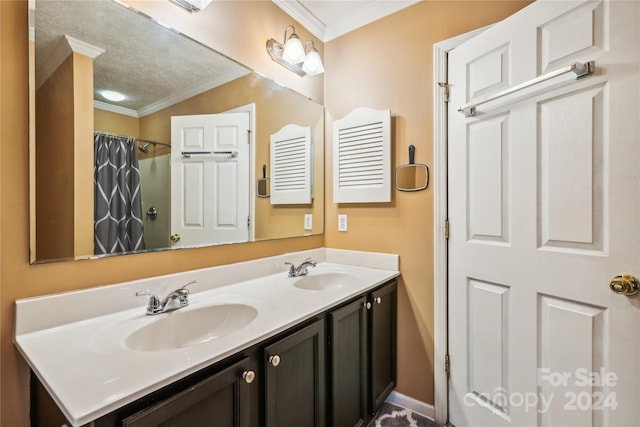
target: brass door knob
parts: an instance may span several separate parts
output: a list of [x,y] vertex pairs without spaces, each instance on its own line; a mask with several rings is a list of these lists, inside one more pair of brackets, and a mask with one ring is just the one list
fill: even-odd
[[170,236],[170,240],[174,243],[175,243],[179,242],[181,238],[179,234],[174,234]]
[[611,280],[609,285],[611,290],[615,293],[627,296],[631,296],[634,295],[640,291],[640,283],[636,277],[626,274],[616,276]]

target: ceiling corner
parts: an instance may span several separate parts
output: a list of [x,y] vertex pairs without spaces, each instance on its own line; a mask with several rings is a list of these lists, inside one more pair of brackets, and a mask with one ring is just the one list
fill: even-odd
[[325,41],[326,25],[321,21],[298,0],[272,0],[276,5],[306,28],[311,33],[324,43]]

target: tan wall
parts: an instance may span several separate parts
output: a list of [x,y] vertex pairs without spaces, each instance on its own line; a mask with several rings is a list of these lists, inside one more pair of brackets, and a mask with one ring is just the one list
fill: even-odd
[[73,55],[70,55],[36,92],[36,114],[39,119],[36,124],[37,145],[36,154],[36,199],[37,203],[36,222],[36,232],[40,237],[36,240],[36,259],[60,258],[72,258],[74,254],[74,216],[69,214],[74,212],[74,182],[73,178],[74,162],[74,148],[72,142],[74,138],[74,122]]
[[74,98],[73,102],[74,108],[74,136],[73,141],[74,161],[73,165],[74,205],[74,256],[81,256],[94,253],[94,156],[93,133],[94,129],[93,98],[93,60],[89,57],[73,52],[73,64],[74,69],[73,78]]
[[128,116],[96,108],[94,111],[94,130],[128,136],[139,137],[140,129],[140,123],[138,118]]
[[[131,255],[101,259],[34,265],[29,265],[28,134],[28,30],[27,1],[1,1],[0,6],[0,124],[0,243],[0,426],[28,427],[29,395],[28,368],[13,346],[14,303],[16,299],[84,288],[268,256],[323,246],[323,236],[318,236],[196,249]],[[284,12],[269,2],[259,2],[261,13],[244,14],[233,23],[234,29],[225,36],[243,34],[243,43],[258,44],[261,48],[260,55],[264,54],[265,37],[272,32],[271,26],[276,22],[279,33],[284,27]],[[310,80],[299,79],[299,85],[313,85]],[[243,46],[235,46],[226,54],[232,54]],[[243,3],[242,7],[247,7],[246,2],[221,2],[225,3]],[[167,4],[176,10],[170,2],[150,2]],[[307,86],[306,92],[314,92]],[[245,62],[253,67],[253,62]]]
[[[367,250],[400,254],[402,278],[400,282],[398,302],[398,391],[428,403],[434,403],[433,374],[434,299],[433,294],[433,181],[426,191],[412,193],[394,192],[391,204],[337,205],[331,203],[332,174],[331,169],[332,123],[357,107],[390,108],[393,116],[393,165],[407,164],[407,149],[410,144],[416,145],[416,162],[433,165],[433,141],[432,44],[501,20],[526,5],[528,1],[424,1],[325,44],[325,106],[327,110],[326,176],[327,194],[325,241],[327,247]],[[337,232],[337,216],[340,212],[348,215],[349,232]]]
[[36,234],[37,234],[35,259],[69,258],[93,254],[93,111],[93,64],[91,58],[77,53],[71,53],[67,58],[37,91],[36,112],[36,133],[37,137],[36,154]]

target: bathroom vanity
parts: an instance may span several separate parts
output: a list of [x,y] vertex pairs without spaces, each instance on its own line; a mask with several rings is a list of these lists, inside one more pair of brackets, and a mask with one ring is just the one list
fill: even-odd
[[[119,426],[202,426],[215,420],[215,426],[339,426],[366,425],[395,385],[396,297],[397,255],[320,249],[88,290],[17,301],[16,344],[34,372],[33,404],[36,417],[39,404],[52,397],[70,425]],[[135,299],[135,293],[149,289],[162,295],[193,279],[198,282],[191,286],[190,305],[173,312],[146,316],[144,299]],[[285,260],[298,264],[310,255],[319,263],[304,276],[288,278]],[[94,309],[80,303],[91,296],[105,303],[109,308]],[[43,306],[53,304],[53,319],[36,319]],[[133,308],[129,302],[118,308],[118,296],[134,300]],[[63,310],[76,305],[81,314]],[[40,418],[34,425],[53,425]]]

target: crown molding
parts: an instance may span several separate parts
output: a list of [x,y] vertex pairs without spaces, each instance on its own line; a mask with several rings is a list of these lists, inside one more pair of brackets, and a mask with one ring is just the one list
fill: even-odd
[[212,89],[227,83],[250,73],[249,71],[243,70],[242,71],[238,70],[217,77],[211,80],[206,81],[191,87],[176,94],[167,97],[137,110],[139,117],[143,117],[195,96]]
[[114,113],[128,116],[136,118],[140,118],[140,117],[137,111],[132,109],[115,105],[100,101],[94,100],[94,108]]
[[372,1],[346,16],[341,19],[326,23],[322,21],[312,12],[304,6],[303,1],[299,0],[271,0],[280,8],[306,28],[309,31],[323,42],[327,42],[343,35],[358,28],[380,19],[419,2],[421,0],[381,1]]
[[408,0],[404,1],[391,1],[371,2],[356,11],[356,13],[352,13],[341,20],[335,22],[328,25],[324,41],[329,41],[339,37],[361,27],[390,15],[419,2],[421,0]]
[[177,94],[172,95],[158,101],[136,110],[104,102],[100,101],[94,100],[94,107],[103,110],[136,118],[141,118],[166,108],[219,86],[243,76],[249,73],[247,70],[240,72],[231,72],[213,79],[194,86]]
[[105,50],[73,37],[66,35],[65,34],[65,38],[69,46],[74,53],[78,53],[88,57],[94,60],[100,55],[105,52]]
[[58,68],[72,52],[78,53],[89,57],[93,60],[105,51],[104,49],[97,47],[75,38],[65,35],[57,44],[53,50],[36,73],[37,78],[36,83],[36,88],[39,88]]
[[326,30],[326,25],[297,0],[272,0],[273,2],[290,16],[305,27],[310,32],[320,40],[324,42]]

